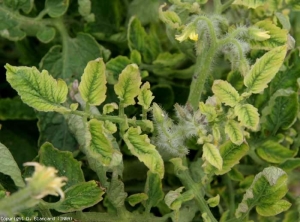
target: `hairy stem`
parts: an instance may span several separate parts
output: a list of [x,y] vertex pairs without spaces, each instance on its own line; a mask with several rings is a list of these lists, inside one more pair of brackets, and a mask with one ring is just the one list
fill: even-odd
[[189,170],[183,169],[185,170],[181,170],[177,171],[176,175],[177,175],[187,190],[192,190],[195,196],[195,199],[202,214],[206,212],[211,222],[217,222],[217,221],[211,212],[210,209],[207,204],[200,189],[200,188],[199,184],[195,183],[191,177],[188,171]]
[[[198,107],[198,104],[202,94],[204,87],[204,85],[211,71],[211,65],[212,63],[218,47],[217,46],[217,37],[212,22],[206,17],[202,16],[198,18],[198,22],[203,21],[207,23],[209,35],[211,39],[210,44],[208,48],[208,52],[206,52],[198,56],[196,62],[196,66],[195,71],[193,76],[188,99],[188,102],[192,107],[195,111]],[[202,40],[197,40],[200,41]]]

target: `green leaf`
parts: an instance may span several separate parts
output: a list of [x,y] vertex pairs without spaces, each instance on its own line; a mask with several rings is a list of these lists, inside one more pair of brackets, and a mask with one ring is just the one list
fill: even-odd
[[218,169],[220,170],[222,169],[223,161],[222,157],[221,157],[219,149],[214,145],[209,143],[205,143],[203,146],[203,154],[202,158],[203,158]]
[[300,167],[300,158],[292,158],[288,159],[284,162],[279,165],[280,168],[287,172],[288,172],[297,168]]
[[184,54],[180,53],[175,53],[171,54],[170,52],[163,52],[161,53],[160,53],[156,59],[156,60],[153,61],[153,64],[156,65],[167,67],[176,67],[181,64],[186,60],[186,56]]
[[96,159],[104,166],[116,166],[120,164],[122,160],[122,155],[119,151],[115,149],[112,140],[112,136],[108,130],[107,131],[103,121],[95,120],[97,119],[91,119],[88,124],[88,128],[90,135],[90,141],[86,144],[86,148],[90,154],[91,155]]
[[237,209],[235,214],[237,218],[248,214],[252,208],[256,206],[257,213],[263,216],[273,216],[278,214],[288,209],[291,205],[286,201],[280,200],[284,197],[288,190],[287,183],[287,175],[284,171],[276,167],[272,166],[267,168],[266,168],[260,173],[256,175],[254,180],[249,188],[244,195],[242,201],[239,205]]
[[268,204],[261,204],[261,205],[256,207],[256,210],[258,214],[262,216],[267,217],[271,216],[276,215],[284,211],[286,211],[290,208],[292,204],[289,202],[285,200],[280,200],[272,204],[266,203]]
[[142,60],[140,52],[136,50],[132,50],[130,53],[130,60],[134,63],[138,65],[140,65],[142,61],[141,62],[141,58]]
[[[106,41],[112,35],[124,29],[124,19],[127,15],[126,16],[127,11],[127,7],[122,0],[112,0],[108,1],[104,0],[91,0],[91,11],[95,17],[95,22],[88,23],[87,29],[94,35],[100,35],[104,36],[103,40]],[[118,44],[127,44],[124,42],[126,38],[124,39],[113,39]]]
[[266,53],[259,59],[256,62],[251,68],[250,72],[245,76],[244,80],[244,84],[248,87],[247,91],[251,93],[259,93],[263,91],[276,74],[281,66],[284,60],[286,53],[286,45],[278,47],[277,47]]
[[23,103],[21,99],[19,97],[15,97],[13,98],[6,98],[0,99],[0,120],[32,120],[37,118],[34,110],[30,107]]
[[233,88],[231,84],[226,81],[220,80],[215,80],[213,86],[212,85],[212,90],[216,97],[223,103],[224,103],[229,106],[233,107],[239,102],[240,98],[239,93]]
[[96,181],[90,181],[88,182],[84,182],[77,184],[74,185],[65,190],[65,199],[59,203],[59,205],[54,207],[55,210],[59,212],[68,213],[66,212],[80,211],[89,207],[93,206],[99,202],[103,199],[102,196],[104,192]]
[[114,87],[115,92],[120,100],[124,105],[125,107],[129,105],[134,105],[135,103],[134,97],[138,96],[138,95],[140,91],[141,79],[139,71],[138,66],[134,64],[131,64],[126,67],[122,72],[119,77],[118,82]]
[[96,40],[90,35],[85,33],[78,33],[75,38],[65,37],[64,47],[59,46],[57,45],[52,47],[46,55],[42,59],[40,63],[40,69],[45,69],[49,71],[55,78],[60,78],[64,79],[67,83],[71,83],[74,80],[80,78],[88,62],[97,58],[103,58],[105,62],[110,55],[110,51],[109,51],[102,46],[98,44]]
[[290,150],[279,144],[279,143],[269,139],[270,140],[268,140],[264,142],[256,148],[257,154],[263,159],[271,163],[282,163],[287,160],[287,159],[292,157],[295,155],[295,151],[291,150]]
[[25,184],[21,175],[21,172],[17,164],[14,159],[9,150],[6,146],[1,143],[0,144],[0,154],[1,152],[0,159],[0,172],[4,174],[9,175],[12,179],[17,187],[24,187],[25,185]]
[[243,132],[242,128],[241,127],[238,122],[237,122],[233,120],[230,120],[226,122],[225,127],[225,132],[229,137],[232,142],[237,145],[241,145],[242,144],[244,139]]
[[106,86],[105,65],[103,59],[99,59],[92,61],[89,62],[84,70],[79,87],[78,88],[81,95],[84,101],[89,104],[92,105],[98,106],[99,105],[105,100],[107,87]]
[[214,207],[218,206],[220,201],[220,197],[218,193],[217,196],[213,197],[208,199],[207,202],[208,203],[210,207]]
[[231,180],[238,181],[242,181],[244,178],[243,174],[235,168],[232,168],[228,173],[228,175]]
[[261,30],[266,31],[269,36],[270,34],[270,38],[266,40],[262,41],[256,41],[252,40],[250,43],[252,48],[256,49],[271,50],[277,47],[286,45],[288,36],[288,31],[284,29],[282,29],[273,24],[272,21],[268,20],[264,20],[256,23],[254,26]]
[[254,131],[255,131],[258,129],[259,123],[259,114],[257,108],[256,108],[250,104],[245,104],[243,105],[239,105],[234,108],[234,112],[238,119],[241,123],[244,126]]
[[41,73],[34,67],[31,68],[27,67],[17,67],[6,64],[5,68],[7,69],[7,80],[11,85],[18,93],[21,97],[22,100],[30,106],[40,111],[65,111],[69,110],[60,104],[66,101],[68,90],[66,83],[60,79],[56,81],[52,76],[51,77],[45,69]]
[[157,0],[133,0],[128,7],[128,12],[130,17],[133,16],[137,16],[141,23],[145,25],[151,22],[158,22],[158,10],[161,3],[161,1]]
[[142,106],[144,108],[142,109],[148,110],[150,106],[152,101],[154,98],[154,96],[152,96],[152,92],[150,90],[150,86],[149,82],[145,82],[141,87],[140,94],[139,92],[138,99],[138,104]]
[[279,12],[275,12],[275,14],[277,18],[281,24],[283,28],[284,29],[289,31],[291,28],[290,19],[289,21],[289,16]]
[[[26,36],[26,33],[25,32],[21,30],[19,22],[16,18],[12,18],[12,14],[9,10],[1,9],[4,7],[1,7],[0,20],[1,21],[0,28],[0,36],[8,39],[12,41],[18,41],[22,39]],[[19,1],[6,1],[5,4],[16,9],[17,10],[19,6]],[[15,5],[10,5],[11,3]]]
[[27,15],[32,9],[34,4],[34,1],[30,0],[4,0],[4,4],[9,7],[13,9],[14,10],[22,9]]
[[151,26],[149,35],[145,30],[138,18],[134,17],[133,16],[129,22],[128,29],[128,45],[131,51],[132,50],[136,50],[140,52],[144,61],[147,63],[151,63],[156,59],[158,55],[161,50],[160,46],[160,42],[158,38],[155,34],[155,32]]
[[120,73],[125,69],[127,65],[132,64],[132,61],[126,57],[124,56],[118,56],[114,58],[109,60],[106,64],[106,74],[108,79],[107,79],[109,84],[116,84],[118,80]]
[[200,112],[206,116],[208,122],[212,122],[216,119],[217,115],[216,111],[214,106],[209,104],[205,104],[202,102],[199,103],[199,108]]
[[290,89],[280,89],[274,94],[272,96],[269,101],[267,106],[262,110],[262,114],[261,123],[263,128],[271,132],[276,133],[280,128],[287,129],[291,127],[297,119],[297,115],[299,110],[298,103],[298,97],[297,93]]
[[150,209],[152,207],[158,206],[159,203],[162,199],[163,201],[164,193],[162,189],[162,182],[160,178],[159,174],[148,171],[147,174],[147,178],[145,186],[145,191],[143,191],[147,194],[148,198],[145,202],[145,205],[146,209]]
[[44,43],[48,43],[54,39],[56,32],[56,31],[53,27],[49,27],[45,26],[41,28],[40,28],[36,35],[39,40]]
[[218,175],[222,175],[228,172],[234,165],[238,164],[241,159],[246,155],[249,149],[248,145],[244,144],[246,143],[240,145],[236,145],[230,141],[228,141],[226,142],[220,146],[220,153],[223,160],[223,165],[222,170],[217,171],[216,174]]
[[66,120],[63,115],[58,113],[52,112],[41,112],[37,114],[38,118],[38,128],[40,133],[38,141],[38,145],[40,146],[44,143],[46,142],[50,142],[55,147],[59,149],[60,150],[70,151],[74,151],[78,149],[78,144],[75,138],[69,129],[68,124]]
[[61,151],[53,147],[53,145],[47,142],[40,147],[39,153],[40,163],[46,166],[52,166],[58,170],[58,171],[57,175],[61,177],[62,176],[64,176],[68,178],[68,180],[66,184],[63,188],[65,190],[70,187],[77,184],[85,181],[83,173],[81,169],[81,163],[75,159],[73,157],[72,153],[68,151]]
[[127,200],[131,206],[135,206],[137,204],[142,202],[143,201],[148,199],[148,195],[144,193],[136,193],[138,194],[134,194],[128,197]]
[[80,14],[81,15],[82,15],[87,22],[94,22],[95,20],[95,16],[92,12],[91,14],[91,7],[92,3],[91,0],[78,0],[78,10]]
[[183,192],[184,187],[181,187],[179,188],[174,191],[172,191],[172,190],[167,193],[164,199],[165,202],[170,209],[175,210],[179,210],[181,206],[182,202],[180,200],[178,201],[175,200],[180,199],[181,195],[182,190]]
[[108,103],[110,104],[105,104],[103,107],[103,114],[105,115],[112,112],[117,109],[118,109],[118,105],[115,103]]
[[141,130],[139,127],[137,128],[130,127],[124,135],[124,140],[128,148],[131,152],[134,155],[147,166],[152,173],[157,173],[161,179],[164,175],[164,166],[162,158],[158,152],[155,148],[155,146],[151,144],[149,139],[147,135],[139,135],[141,134]]
[[254,9],[265,4],[265,1],[263,0],[236,0],[231,4],[241,5],[246,6],[248,8],[252,8]]
[[300,9],[300,2],[297,0],[288,0],[284,1],[287,2],[285,3],[293,7],[293,9],[299,11]]
[[46,0],[45,4],[45,8],[47,11],[49,15],[49,16],[54,18],[59,17],[65,14],[68,8],[69,4],[69,0]]

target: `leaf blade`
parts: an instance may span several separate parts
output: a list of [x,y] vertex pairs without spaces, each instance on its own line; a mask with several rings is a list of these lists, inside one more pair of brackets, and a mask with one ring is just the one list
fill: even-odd
[[240,97],[239,94],[231,84],[226,81],[220,80],[215,80],[212,89],[213,92],[219,100],[227,105],[232,107],[236,105],[239,101]]
[[248,88],[247,90],[252,93],[259,93],[264,90],[267,86],[267,85],[273,78],[278,71],[282,64],[284,60],[286,53],[286,49],[287,49],[286,45],[278,47],[277,47],[264,54],[261,58],[257,60],[255,64],[252,67],[249,73],[245,76],[244,81],[244,85]]
[[87,65],[81,78],[81,81],[79,87],[79,91],[81,95],[85,102],[89,103],[88,104],[97,106],[99,105],[105,100],[107,87],[106,86],[105,65],[102,58],[100,58],[93,61],[90,61]]
[[40,111],[46,111],[69,110],[60,104],[65,102],[67,98],[68,89],[66,84],[63,80],[59,79],[57,81],[44,70],[40,73],[35,67],[30,68],[28,67],[16,67],[6,64],[5,68],[7,69],[7,80],[11,85],[18,93],[23,101],[30,106]]
[[164,166],[162,158],[158,152],[155,148],[155,146],[151,144],[149,139],[147,135],[139,135],[141,134],[141,130],[139,127],[137,128],[130,127],[124,135],[124,140],[129,149],[132,153],[133,155],[137,156],[140,161],[144,162],[144,164],[148,167],[151,172],[160,174],[159,175],[162,179],[164,175]]
[[209,143],[205,143],[203,146],[203,158],[208,161],[211,165],[215,166],[217,169],[221,170],[223,165],[223,160],[218,149],[215,145]]
[[114,88],[115,92],[120,100],[124,105],[125,107],[129,105],[134,105],[135,103],[134,98],[138,95],[140,91],[141,79],[139,71],[138,66],[134,64],[131,64],[126,67],[119,76],[119,79],[117,84],[115,84]]
[[0,143],[0,154],[1,152],[0,159],[0,172],[4,174],[9,175],[12,179],[17,187],[24,187],[25,185],[25,184],[21,175],[21,172],[19,168],[12,155],[8,149],[4,144]]

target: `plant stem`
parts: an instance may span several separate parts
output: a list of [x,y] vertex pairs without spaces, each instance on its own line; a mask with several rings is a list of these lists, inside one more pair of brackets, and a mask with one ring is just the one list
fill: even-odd
[[210,73],[211,63],[212,63],[215,52],[215,48],[211,48],[205,57],[205,54],[203,57],[201,56],[198,57],[196,63],[196,69],[193,77],[192,80],[190,91],[188,99],[188,103],[191,105],[194,110],[197,110],[199,103],[204,87],[206,81]]
[[235,0],[227,0],[227,2],[222,5],[221,12],[223,12],[229,8],[234,1]]
[[28,186],[20,190],[8,197],[1,199],[0,204],[0,215],[3,216],[7,216],[11,217],[15,215],[17,213],[21,212],[21,211],[32,207],[39,203],[40,200],[33,197],[33,193],[32,188]]
[[214,0],[214,12],[217,14],[221,14],[222,10],[222,7],[221,0]]
[[177,175],[187,190],[191,190],[195,196],[195,199],[197,203],[202,214],[205,213],[207,213],[207,215],[209,218],[211,222],[217,222],[217,221],[211,212],[209,207],[208,207],[200,189],[200,188],[199,184],[195,183],[191,177],[187,169],[183,169],[185,170],[181,170],[177,171],[176,175]]
[[218,47],[217,41],[218,41],[212,22],[206,17],[202,16],[197,19],[197,22],[204,21],[208,27],[208,31],[211,39],[210,44],[207,48],[209,50],[198,56],[196,60],[196,66],[195,71],[193,76],[188,99],[188,102],[192,107],[195,111],[198,107],[198,104],[202,94],[204,87],[206,81],[211,71],[211,65],[212,63]]
[[229,213],[230,217],[233,217],[234,216],[235,208],[235,198],[234,194],[235,192],[233,187],[232,182],[227,173],[224,177],[225,177],[225,181],[228,189],[229,201]]

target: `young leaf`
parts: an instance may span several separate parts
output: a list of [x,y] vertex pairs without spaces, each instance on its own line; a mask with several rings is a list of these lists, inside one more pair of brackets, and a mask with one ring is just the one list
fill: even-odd
[[103,61],[103,59],[98,58],[97,60],[91,61],[88,63],[81,78],[81,81],[79,87],[79,91],[84,101],[89,104],[92,105],[98,106],[99,105],[105,100],[107,87],[106,86],[105,65]]
[[41,28],[40,28],[36,35],[39,40],[40,41],[44,43],[48,43],[54,39],[56,32],[56,31],[53,27],[49,27],[45,26]]
[[149,209],[152,207],[157,206],[164,196],[164,193],[162,189],[162,182],[160,178],[159,174],[148,171],[147,174],[147,178],[145,186],[145,193],[147,194],[148,198],[145,202],[145,206],[148,210]]
[[256,175],[254,180],[249,188],[244,195],[242,201],[239,205],[237,209],[235,214],[237,218],[239,218],[248,214],[252,208],[256,206],[257,213],[263,216],[273,216],[287,210],[291,205],[289,202],[280,200],[284,197],[288,190],[287,183],[287,175],[284,171],[279,168],[271,166],[271,167],[266,168],[260,173]]
[[249,149],[248,145],[244,144],[246,143],[240,145],[236,145],[230,141],[228,141],[226,142],[220,146],[220,153],[223,160],[223,165],[222,170],[217,171],[216,174],[218,175],[222,175],[226,173],[235,165],[239,163],[240,159],[246,155]]
[[47,111],[45,112],[54,111],[67,111],[68,109],[64,107],[60,104],[65,102],[67,97],[68,89],[66,83],[60,79],[56,81],[52,76],[51,77],[45,69],[41,73],[34,67],[31,68],[27,67],[16,67],[6,64],[5,68],[7,69],[7,80],[11,85],[18,93],[21,97],[22,100],[30,106],[40,111]]
[[109,131],[105,130],[104,123],[104,122],[94,119],[93,119],[89,121],[88,126],[89,131],[91,136],[91,140],[88,143],[86,148],[91,155],[99,161],[102,165],[107,166],[115,166],[119,165],[122,160],[122,154],[113,147],[112,141],[109,134]]
[[239,101],[240,97],[238,92],[233,88],[231,84],[225,81],[221,80],[215,80],[213,86],[212,85],[212,90],[216,97],[223,103],[224,103],[229,106],[234,107]]
[[75,211],[80,211],[86,208],[93,206],[99,202],[103,199],[102,196],[105,193],[97,183],[96,181],[90,181],[88,182],[84,182],[77,184],[74,185],[65,190],[65,199],[58,204],[60,205],[55,206],[53,209],[57,210],[56,211],[65,213]]
[[131,64],[126,67],[122,72],[119,77],[118,83],[114,86],[115,93],[119,96],[118,97],[125,107],[129,105],[134,105],[135,103],[134,98],[138,95],[140,90],[139,88],[141,84],[141,79],[139,71],[138,66],[134,64]]
[[206,116],[208,122],[210,122],[214,121],[217,116],[217,114],[214,106],[213,106],[209,104],[205,104],[202,102],[199,103],[199,108],[200,112]]
[[49,16],[54,18],[59,17],[65,14],[68,8],[69,4],[69,0],[46,0],[45,4],[45,8],[47,11],[49,15]]
[[234,112],[238,119],[241,123],[244,126],[254,131],[256,131],[259,125],[259,114],[257,108],[250,104],[245,104],[243,105],[238,105],[234,108]]
[[0,172],[4,174],[9,175],[12,179],[17,187],[24,187],[25,185],[25,184],[21,175],[21,172],[18,166],[9,150],[6,146],[1,143],[0,144],[0,154],[1,152],[0,159]]
[[208,203],[210,207],[214,207],[218,206],[220,201],[220,197],[218,193],[217,196],[213,197],[208,199],[207,202]]
[[243,142],[244,137],[243,135],[243,131],[239,124],[235,121],[234,120],[230,120],[226,122],[225,128],[225,132],[229,137],[232,142],[237,145],[241,145]]
[[150,106],[152,101],[154,98],[154,96],[152,96],[152,92],[150,90],[150,86],[149,82],[145,82],[142,86],[139,94],[138,97],[139,102],[137,103],[140,105],[146,110],[148,110]]
[[136,193],[138,194],[134,194],[128,197],[127,200],[131,206],[134,206],[139,203],[143,201],[148,199],[148,195],[144,193]]
[[61,151],[53,147],[53,145],[47,142],[41,146],[41,147],[39,151],[40,163],[46,166],[51,166],[55,167],[58,171],[57,175],[61,177],[62,176],[64,176],[68,178],[68,180],[66,184],[63,188],[64,190],[72,186],[85,181],[84,177],[83,172],[81,169],[81,162],[77,161],[73,156],[71,152],[67,151]]
[[[148,34],[145,30],[138,18],[134,17],[132,17],[130,21],[129,21],[127,34],[128,41],[128,45],[131,51],[132,50],[136,50],[140,52],[144,61],[147,63],[150,63],[156,59],[161,49],[160,48],[160,43],[158,38],[155,34],[150,27],[150,33]],[[143,3],[144,5],[144,0]]]
[[276,93],[272,95],[267,106],[263,109],[261,121],[262,127],[274,133],[276,133],[278,129],[282,128],[283,129],[288,129],[296,120],[299,108],[298,105],[298,97],[297,93],[290,89],[279,89]]
[[214,145],[209,143],[205,143],[203,146],[203,154],[202,158],[203,158],[218,169],[220,170],[222,169],[223,161],[222,157],[221,156],[218,148]]
[[268,20],[262,20],[264,21],[260,21],[255,24],[254,23],[254,27],[258,27],[257,28],[266,32],[271,37],[263,41],[256,41],[252,40],[251,43],[251,48],[257,49],[272,50],[273,48],[285,45],[287,43],[288,31],[280,28],[273,24],[272,21]]
[[95,20],[95,16],[92,12],[91,14],[91,7],[92,3],[91,0],[78,0],[78,11],[84,18],[87,22],[94,22]]
[[247,87],[248,92],[253,93],[259,93],[263,91],[267,86],[268,84],[273,78],[278,71],[282,64],[284,60],[286,53],[287,49],[285,44],[284,46],[277,47],[266,53],[259,59],[256,62],[252,67],[249,73],[245,76],[244,81],[245,86]]
[[118,109],[118,105],[115,103],[108,103],[110,104],[105,104],[103,107],[103,114],[105,115],[112,112],[117,109]]
[[164,175],[164,166],[163,161],[160,155],[157,150],[156,150],[154,145],[151,144],[149,139],[147,135],[139,135],[141,134],[141,130],[139,127],[137,128],[130,127],[124,135],[124,140],[128,148],[131,152],[133,155],[137,156],[140,161],[144,162],[147,167],[149,168],[152,173],[157,173],[161,179]]
[[256,148],[257,154],[263,159],[271,163],[282,163],[288,159],[288,158],[292,158],[295,154],[295,151],[291,150],[288,149],[276,142],[270,139],[260,145]]

